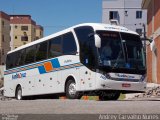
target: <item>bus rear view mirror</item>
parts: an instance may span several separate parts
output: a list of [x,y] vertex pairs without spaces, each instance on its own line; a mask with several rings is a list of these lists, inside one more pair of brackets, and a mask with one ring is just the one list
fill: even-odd
[[95,34],[94,36],[95,40],[95,45],[97,48],[101,48],[101,37],[100,39],[99,35]]

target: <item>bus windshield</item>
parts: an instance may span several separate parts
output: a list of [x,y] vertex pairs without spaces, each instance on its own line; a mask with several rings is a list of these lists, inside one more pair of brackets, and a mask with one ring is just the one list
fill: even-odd
[[113,69],[116,68],[135,69],[144,70],[145,68],[145,60],[142,43],[140,40],[140,37],[137,35],[126,33],[110,31],[97,31],[97,34],[100,36],[101,40],[101,48],[98,49],[99,59],[99,66],[101,66],[105,67],[105,66],[109,67]]

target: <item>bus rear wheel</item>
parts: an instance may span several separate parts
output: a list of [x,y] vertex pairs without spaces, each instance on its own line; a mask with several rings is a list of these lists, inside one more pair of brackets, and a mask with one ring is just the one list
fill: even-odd
[[23,100],[22,91],[21,86],[18,86],[16,90],[16,99],[19,100]]
[[120,96],[120,92],[116,91],[102,91],[99,95],[99,99],[103,101],[112,100],[118,100],[119,96]]
[[69,79],[71,80],[67,80],[69,81],[67,82],[65,91],[66,93],[66,97],[70,99],[80,99],[81,97],[80,93],[77,91],[76,90],[76,84],[74,80],[73,79]]

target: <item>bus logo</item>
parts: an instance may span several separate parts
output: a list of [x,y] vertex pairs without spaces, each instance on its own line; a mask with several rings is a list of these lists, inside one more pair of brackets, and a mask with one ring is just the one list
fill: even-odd
[[26,73],[17,73],[12,75],[12,79],[17,79],[26,77]]
[[120,78],[132,79],[136,78],[134,76],[123,74],[116,73],[115,75]]

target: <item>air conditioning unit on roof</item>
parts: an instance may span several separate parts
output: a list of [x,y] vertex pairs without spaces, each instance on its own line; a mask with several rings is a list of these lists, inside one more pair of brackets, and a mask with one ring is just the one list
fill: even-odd
[[110,19],[110,24],[113,25],[119,25],[119,24],[118,20],[114,19]]

